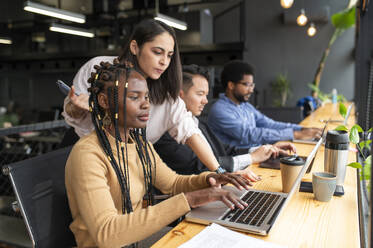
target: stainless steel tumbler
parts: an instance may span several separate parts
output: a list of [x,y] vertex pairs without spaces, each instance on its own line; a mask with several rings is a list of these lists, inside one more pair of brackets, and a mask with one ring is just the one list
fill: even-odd
[[345,178],[346,171],[346,167],[348,160],[349,138],[347,131],[338,131],[332,130],[327,133],[325,145],[324,168],[325,171],[335,174],[337,178],[337,185],[342,186],[344,182]]

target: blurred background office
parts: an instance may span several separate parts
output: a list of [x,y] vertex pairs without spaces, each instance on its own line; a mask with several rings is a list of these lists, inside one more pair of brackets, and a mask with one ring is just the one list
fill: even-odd
[[[343,98],[356,103],[359,123],[365,129],[372,124],[369,105],[373,105],[368,91],[369,69],[355,63],[368,64],[370,55],[363,61],[356,61],[356,56],[363,54],[363,48],[372,41],[373,29],[367,18],[361,32],[358,27],[362,11],[369,1],[328,0],[169,0],[1,0],[0,6],[0,118],[1,122],[11,122],[11,126],[0,126],[0,166],[44,153],[56,149],[68,127],[61,117],[64,96],[58,89],[55,82],[60,79],[70,85],[76,72],[90,58],[100,55],[119,55],[121,46],[125,44],[135,24],[145,18],[161,18],[165,21],[173,21],[179,25],[176,31],[183,64],[196,64],[207,67],[210,73],[210,86],[209,100],[212,104],[222,90],[220,83],[220,73],[224,64],[232,59],[240,59],[251,63],[256,66],[255,84],[255,95],[249,100],[265,113],[277,120],[299,122],[304,116],[297,104],[298,100],[311,95],[310,86],[317,77],[317,72],[321,67],[318,89],[319,96],[332,100],[333,88]],[[21,216],[10,209],[10,204],[15,198],[7,177],[0,175],[0,217],[5,215],[22,221]],[[332,22],[333,15],[346,9],[353,4],[360,6],[357,14],[352,12],[349,25],[336,35],[336,29]],[[37,13],[35,9],[73,16],[73,20],[65,20]],[[305,23],[299,23],[299,14],[303,14],[308,18]],[[12,120],[4,120],[12,113]],[[8,243],[0,236],[0,242]],[[208,114],[208,106],[203,114]],[[369,72],[373,75],[373,66]],[[355,71],[362,74],[355,76]]]
[[[271,88],[280,74],[286,75],[292,92],[288,97],[285,106],[294,106],[299,98],[310,94],[310,88],[306,85],[312,82],[322,55],[334,31],[331,21],[331,15],[346,8],[350,2],[337,0],[295,1],[290,9],[284,9],[280,4],[280,0],[262,1],[258,0],[240,1],[159,0],[158,12],[175,18],[188,24],[186,30],[176,29],[178,41],[181,47],[182,63],[187,64],[194,63],[209,67],[214,75],[210,86],[216,94],[220,90],[219,79],[222,65],[231,59],[242,59],[256,65],[256,97],[252,99],[256,106],[273,106],[275,95]],[[43,0],[34,2],[46,6],[66,10],[84,15],[85,23],[76,23],[29,12],[24,10],[25,1],[2,0],[0,4],[1,13],[0,20],[1,36],[9,39],[11,44],[0,44],[0,71],[3,75],[0,79],[0,106],[6,106],[9,101],[16,101],[22,109],[24,115],[23,122],[43,121],[54,117],[54,112],[60,108],[64,96],[56,89],[55,80],[61,79],[70,85],[75,73],[86,60],[97,55],[118,55],[121,47],[125,42],[133,27],[141,18],[154,16],[156,2],[148,0]],[[321,79],[320,89],[329,94],[334,87],[350,101],[354,96],[354,66],[355,28],[345,31],[335,42],[326,61],[324,72]],[[61,25],[86,29],[95,36],[91,38],[50,31],[52,25]],[[297,26],[296,19],[303,9],[309,21],[305,26]],[[308,36],[307,31],[311,24],[315,26],[317,33],[313,36]]]

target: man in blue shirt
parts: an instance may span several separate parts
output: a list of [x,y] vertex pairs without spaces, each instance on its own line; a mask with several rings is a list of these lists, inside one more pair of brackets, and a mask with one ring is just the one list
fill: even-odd
[[248,101],[250,96],[254,91],[255,84],[254,81],[254,67],[245,62],[236,60],[230,62],[225,65],[221,76],[221,81],[226,93],[220,94],[219,99],[211,108],[209,113],[208,122],[209,126],[214,132],[224,143],[241,148],[246,148],[256,146],[263,144],[272,143],[283,140],[304,139],[320,138],[321,130],[317,128],[305,128],[295,124],[275,121],[262,114],[251,105]]

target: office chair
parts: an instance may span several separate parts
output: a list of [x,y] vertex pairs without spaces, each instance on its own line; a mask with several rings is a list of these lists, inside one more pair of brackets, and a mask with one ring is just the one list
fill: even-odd
[[66,148],[47,153],[36,157],[11,164],[3,167],[3,173],[9,175],[16,197],[21,212],[34,247],[39,248],[62,247],[71,247],[76,245],[74,237],[69,228],[72,219],[67,198],[64,179],[65,175],[65,164],[72,146]]
[[304,119],[301,107],[259,107],[258,110],[265,115],[272,119],[276,121],[289,122],[294,123],[298,123]]

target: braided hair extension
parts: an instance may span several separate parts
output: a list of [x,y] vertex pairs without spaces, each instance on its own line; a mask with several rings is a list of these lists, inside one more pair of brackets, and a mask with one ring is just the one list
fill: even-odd
[[90,109],[89,109],[92,113],[92,121],[95,127],[96,133],[98,137],[100,143],[110,162],[111,163],[116,174],[119,182],[122,194],[122,212],[124,213],[127,212],[128,213],[132,210],[126,204],[124,195],[128,194],[129,192],[126,187],[125,183],[122,179],[122,175],[120,168],[116,164],[112,150],[108,139],[104,131],[105,129],[102,120],[101,116],[103,112],[98,103],[98,96],[97,98],[99,92],[103,91],[104,86],[104,82],[98,81],[99,73],[95,75],[95,80],[91,84],[91,88],[88,89],[91,93],[89,99],[90,105]]
[[[115,140],[117,155],[117,164],[116,166],[119,173],[120,178],[121,179],[117,178],[122,181],[125,186],[125,192],[130,192],[130,188],[129,181],[125,175],[129,168],[125,168],[123,171],[121,168],[126,166],[129,162],[125,163],[121,160],[120,154],[123,158],[124,151],[123,153],[123,143],[120,134],[118,126],[118,111],[119,107],[118,100],[118,96],[119,76],[118,78],[119,71],[117,71],[115,81],[115,85],[114,89],[112,86],[107,87],[107,94],[109,101],[109,107],[111,115],[111,119],[112,119],[114,123],[115,133]],[[123,201],[122,208],[126,208],[121,212],[125,213],[127,210],[127,213],[132,212],[132,205],[128,206],[129,205],[125,204],[129,202],[128,195],[130,194],[122,194],[122,199]],[[112,99],[112,94],[114,99],[114,103],[109,99]],[[121,153],[119,151],[119,147],[121,147]],[[128,180],[124,180],[124,178]]]
[[144,180],[147,180],[145,184],[146,188],[146,194],[145,198],[146,198],[148,205],[152,205],[154,203],[153,190],[153,175],[154,179],[156,176],[155,171],[154,169],[154,176],[153,174],[152,169],[152,168],[148,166],[144,166],[152,161],[150,157],[148,152],[141,152],[150,150],[152,155],[153,161],[155,161],[155,157],[152,149],[149,148],[149,144],[146,142],[142,142],[146,140],[146,133],[144,129],[139,130],[139,129],[133,131],[132,133],[132,137],[136,142],[136,148],[138,152],[138,154],[143,154],[140,156],[140,160],[143,166]]
[[[122,195],[122,214],[133,212],[130,196],[130,183],[128,163],[127,138],[123,143],[119,130],[118,121],[119,110],[118,91],[120,76],[125,75],[125,85],[123,98],[123,102],[124,132],[126,129],[126,97],[129,77],[133,68],[129,68],[122,64],[113,64],[106,63],[96,67],[96,74],[87,81],[92,84],[89,90],[91,93],[89,99],[92,121],[95,127],[96,133],[100,143],[117,176]],[[152,172],[156,166],[153,151],[149,147],[144,134],[146,133],[145,129],[138,129],[136,128],[131,130],[128,139],[134,141],[136,145],[136,150],[141,162],[144,175],[144,183],[146,191],[145,197],[150,199],[149,204],[154,204],[152,190],[154,182]],[[103,110],[98,103],[98,96],[100,92],[104,92],[105,85],[107,88],[107,94],[109,101],[109,106],[112,122],[114,123],[117,158],[115,158],[104,126],[102,120]],[[149,150],[152,154],[153,160],[150,159]]]

